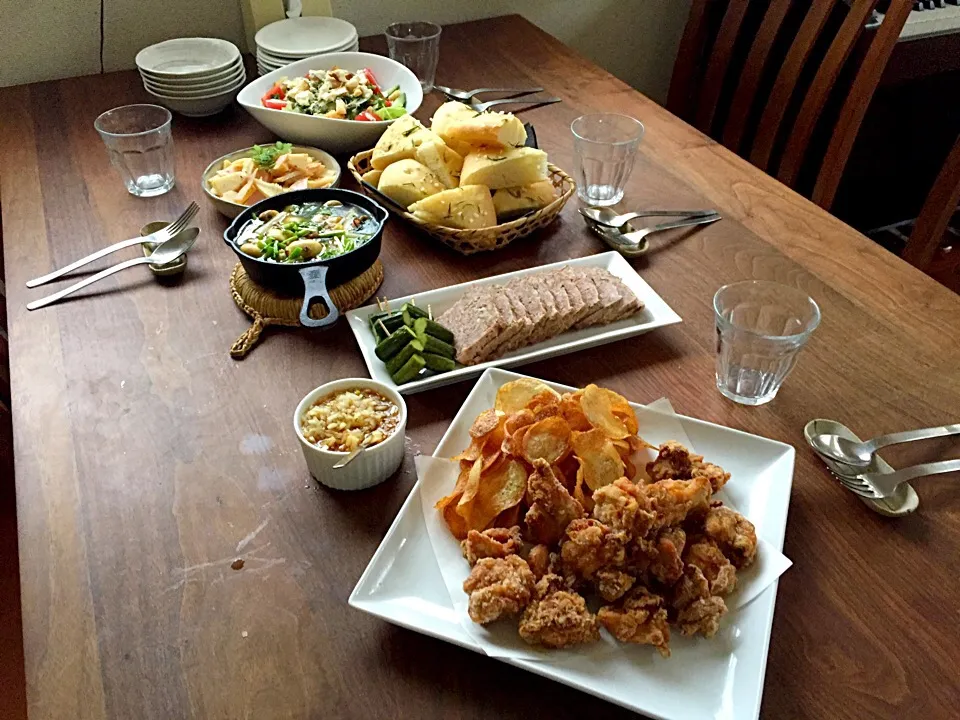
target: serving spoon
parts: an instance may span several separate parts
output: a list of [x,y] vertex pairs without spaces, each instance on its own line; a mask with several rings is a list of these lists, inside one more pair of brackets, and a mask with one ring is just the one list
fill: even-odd
[[867,468],[872,464],[874,455],[879,449],[887,446],[919,440],[960,434],[960,424],[947,425],[883,435],[867,441],[856,442],[837,434],[821,434],[810,437],[810,444],[816,451],[833,460],[858,468]]
[[147,264],[154,265],[164,265],[175,261],[189,250],[193,245],[200,231],[197,227],[182,230],[171,238],[158,245],[150,256],[137,258],[117,264],[78,282],[64,289],[26,305],[28,310],[34,310],[54,303],[71,294],[111,275],[134,266]]
[[644,254],[649,250],[648,235],[665,230],[712,223],[722,218],[719,214],[712,214],[687,217],[677,221],[661,223],[653,226],[628,232],[624,232],[587,220],[587,225],[611,247],[626,257],[634,257]]
[[579,207],[579,212],[585,217],[594,222],[613,229],[621,228],[633,219],[645,217],[697,217],[717,214],[716,210],[650,210],[620,214],[608,207],[597,206]]

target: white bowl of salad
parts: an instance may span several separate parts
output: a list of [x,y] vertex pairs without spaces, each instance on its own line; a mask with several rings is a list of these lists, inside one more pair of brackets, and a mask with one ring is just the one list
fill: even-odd
[[288,141],[318,146],[335,153],[345,153],[372,147],[395,118],[417,111],[424,97],[419,81],[408,68],[386,57],[367,53],[346,52],[320,55],[298,61],[260,77],[249,84],[239,93],[237,100],[254,118],[272,132]]

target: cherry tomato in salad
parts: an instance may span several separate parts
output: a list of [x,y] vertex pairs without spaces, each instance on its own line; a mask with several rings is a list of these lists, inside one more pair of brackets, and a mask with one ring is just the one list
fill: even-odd
[[280,83],[277,83],[267,91],[261,98],[261,104],[266,107],[273,109],[282,109],[286,106],[285,99],[285,91]]
[[382,92],[372,71],[368,68],[364,68],[362,72],[366,77],[368,81],[373,88],[376,93],[382,95]]
[[356,120],[363,121],[372,121],[377,122],[382,119],[372,111],[368,109],[364,111],[356,116]]

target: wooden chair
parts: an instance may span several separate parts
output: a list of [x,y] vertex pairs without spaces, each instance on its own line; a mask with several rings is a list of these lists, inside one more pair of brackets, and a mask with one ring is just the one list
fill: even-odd
[[960,294],[960,247],[953,248],[949,254],[939,252],[943,243],[949,222],[960,204],[960,135],[954,145],[926,200],[902,255],[904,259]]
[[891,0],[883,22],[877,29],[865,29],[879,0],[698,0],[694,0],[676,61],[666,107],[770,174],[808,196],[824,208],[831,206],[864,115],[912,7],[912,0]]

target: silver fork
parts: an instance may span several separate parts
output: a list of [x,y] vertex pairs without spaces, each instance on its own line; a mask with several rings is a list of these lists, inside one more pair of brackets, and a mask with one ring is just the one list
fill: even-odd
[[522,96],[517,98],[509,98],[501,99],[480,103],[471,103],[471,107],[479,112],[483,112],[492,107],[504,104],[520,104],[536,106],[545,105],[561,102],[561,98],[553,97],[538,99],[523,99],[527,96]]
[[876,499],[890,497],[894,495],[898,486],[903,483],[916,478],[952,472],[960,470],[960,459],[920,464],[891,472],[880,472],[849,475],[832,472],[842,485],[854,493],[862,497]]
[[498,93],[513,93],[517,95],[525,95],[543,91],[543,88],[482,88],[466,91],[461,90],[438,85],[433,86],[442,93],[450,98],[466,102],[471,103],[474,97],[479,94],[495,92]]
[[31,288],[51,282],[77,269],[119,250],[148,242],[159,244],[171,238],[187,226],[200,209],[196,202],[191,202],[179,217],[171,223],[160,230],[150,235],[121,241],[82,258],[64,267],[45,275],[28,281],[25,286]]

